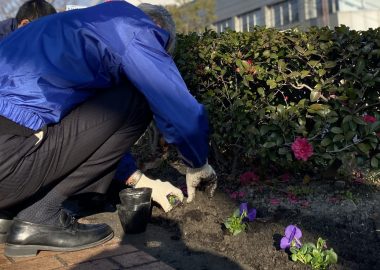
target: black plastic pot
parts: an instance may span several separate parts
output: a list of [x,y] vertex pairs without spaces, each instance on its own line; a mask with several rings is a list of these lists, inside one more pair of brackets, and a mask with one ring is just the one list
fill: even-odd
[[150,202],[151,200],[152,189],[150,188],[127,188],[120,191],[119,194],[120,201],[123,206],[127,206],[129,207],[132,205],[137,205],[140,203],[146,202]]
[[151,215],[151,197],[152,189],[148,188],[138,188],[136,189],[127,189],[123,190],[119,193],[120,199],[122,204],[117,205],[118,214],[123,229],[126,234],[132,234],[141,233],[146,230],[147,224],[150,219]]

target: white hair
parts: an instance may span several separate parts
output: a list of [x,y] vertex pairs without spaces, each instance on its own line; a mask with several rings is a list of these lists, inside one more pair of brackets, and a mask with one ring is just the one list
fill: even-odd
[[166,50],[171,54],[173,53],[176,45],[176,28],[175,23],[171,15],[168,10],[164,7],[160,5],[155,5],[147,3],[143,3],[138,6],[138,8],[139,8],[145,13],[158,25],[165,30],[169,32],[170,36],[168,44]]

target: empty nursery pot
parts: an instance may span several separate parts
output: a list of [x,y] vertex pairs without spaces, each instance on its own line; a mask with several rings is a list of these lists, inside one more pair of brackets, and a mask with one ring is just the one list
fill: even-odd
[[123,229],[126,234],[132,234],[141,233],[145,231],[149,220],[151,216],[151,197],[152,189],[148,188],[138,188],[136,189],[126,189],[120,192],[119,194],[122,204],[117,205],[118,215]]

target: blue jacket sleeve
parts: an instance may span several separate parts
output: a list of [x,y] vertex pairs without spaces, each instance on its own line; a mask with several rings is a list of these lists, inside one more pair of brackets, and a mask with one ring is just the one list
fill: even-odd
[[176,145],[186,165],[197,168],[202,166],[206,163],[208,152],[209,129],[207,115],[204,106],[198,103],[188,90],[173,60],[167,53],[165,49],[165,43],[167,40],[167,33],[154,28],[148,28],[140,31],[130,43],[122,56],[122,67],[126,75],[139,91],[143,93],[149,103],[154,116],[154,121],[168,143]]
[[129,178],[137,169],[137,167],[134,159],[132,155],[128,152],[127,152],[120,161],[117,168],[114,178],[122,182],[125,182],[127,178]]

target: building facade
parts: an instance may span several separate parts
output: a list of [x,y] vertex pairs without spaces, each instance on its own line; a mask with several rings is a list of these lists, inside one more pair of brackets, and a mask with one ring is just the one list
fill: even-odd
[[380,27],[380,0],[232,0],[216,0],[216,20],[214,24],[216,31],[221,32],[228,28],[237,31],[248,31],[254,26],[260,26],[273,27],[281,29],[286,29],[294,27],[305,28],[312,26],[328,26],[332,28],[343,24],[355,30],[365,30]]

